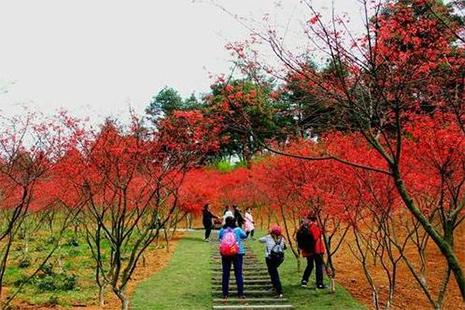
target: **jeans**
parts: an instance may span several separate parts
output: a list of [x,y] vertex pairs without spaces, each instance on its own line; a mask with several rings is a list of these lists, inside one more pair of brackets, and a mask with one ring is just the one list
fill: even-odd
[[279,276],[278,269],[277,265],[270,259],[268,258],[266,258],[266,263],[271,280],[273,286],[276,291],[277,294],[282,294],[282,287]]
[[235,278],[237,284],[238,296],[244,296],[243,272],[242,268],[243,264],[243,254],[239,254],[234,256],[228,257],[230,256],[222,256],[222,286],[223,296],[229,296],[229,284],[231,265],[235,266],[234,267]]
[[302,279],[302,281],[308,282],[310,276],[312,272],[315,263],[316,267],[316,282],[317,286],[319,285],[323,285],[323,255],[321,254],[313,254],[308,257],[307,258],[307,266],[304,272]]
[[204,226],[205,228],[205,239],[209,239],[212,229],[212,228],[211,224],[210,226]]

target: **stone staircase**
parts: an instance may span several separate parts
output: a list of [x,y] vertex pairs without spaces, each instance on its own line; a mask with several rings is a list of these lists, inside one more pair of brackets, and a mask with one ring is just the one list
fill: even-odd
[[221,259],[218,248],[218,242],[211,242],[212,272],[212,286],[213,308],[218,310],[222,309],[227,310],[252,309],[294,309],[287,298],[274,298],[275,294],[272,290],[272,284],[262,257],[259,261],[256,255],[251,252],[247,245],[246,241],[246,254],[244,258],[243,272],[244,276],[244,289],[245,299],[241,299],[237,298],[237,290],[233,267],[231,271],[229,292],[230,290],[230,297],[224,301],[222,298],[222,288],[221,284],[222,274]]

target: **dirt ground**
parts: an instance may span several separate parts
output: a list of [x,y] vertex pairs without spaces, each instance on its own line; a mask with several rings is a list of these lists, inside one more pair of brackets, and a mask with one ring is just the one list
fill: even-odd
[[[349,247],[349,243],[354,245],[354,237],[349,234],[343,244],[334,257],[334,261],[336,269],[336,281],[346,288],[354,297],[369,308],[372,309],[373,305],[371,289],[365,277],[361,264],[353,255]],[[397,276],[397,285],[394,300],[393,309],[432,309],[432,307],[421,289],[405,264],[400,261]],[[439,286],[446,268],[446,263],[439,251],[430,239],[426,253],[426,258],[428,267],[427,278],[429,287],[433,290],[435,299],[439,290]],[[465,304],[462,299],[453,274],[451,275],[443,309],[465,309]],[[377,266],[371,268],[372,276],[378,287],[381,303],[385,302],[388,292],[388,284],[382,267],[379,263]],[[465,266],[465,222],[458,229],[455,239],[455,243],[459,260],[462,262],[462,266]],[[407,249],[407,257],[418,257],[413,246]],[[262,226],[257,222],[258,227]]]
[[[365,278],[362,267],[359,262],[355,260],[346,242],[336,255],[335,260],[337,271],[336,280],[349,290],[353,296],[368,306],[372,308],[372,297],[371,290]],[[394,309],[430,309],[432,308],[426,297],[405,265],[401,263],[399,265],[396,294],[394,301]],[[432,242],[430,242],[427,252],[428,275],[427,275],[429,286],[437,294],[438,288],[446,268],[445,262],[440,253]],[[443,309],[465,309],[465,305],[462,299],[453,275],[451,276],[445,302]],[[378,265],[378,267],[373,269],[373,278],[379,285],[381,300],[386,300],[388,286],[384,276],[382,267]],[[465,266],[465,225],[462,225],[456,239],[457,251],[460,260]],[[348,242],[352,242],[349,236]],[[409,252],[415,249],[408,249]]]

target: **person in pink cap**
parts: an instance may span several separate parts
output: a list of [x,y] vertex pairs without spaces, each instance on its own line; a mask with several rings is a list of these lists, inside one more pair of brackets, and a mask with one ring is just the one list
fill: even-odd
[[265,244],[265,257],[266,263],[273,287],[276,292],[276,298],[283,298],[283,292],[278,270],[278,268],[284,260],[284,252],[286,248],[285,240],[282,235],[282,231],[281,226],[275,225],[271,227],[269,234],[259,239],[259,243],[260,242]]

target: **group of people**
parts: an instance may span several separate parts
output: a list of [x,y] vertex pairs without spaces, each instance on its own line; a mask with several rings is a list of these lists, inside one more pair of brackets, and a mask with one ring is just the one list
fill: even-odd
[[254,239],[254,231],[255,233],[254,220],[252,214],[251,208],[247,208],[243,217],[241,211],[237,205],[226,206],[224,210],[222,218],[219,217],[212,213],[210,209],[209,204],[206,204],[203,209],[202,214],[202,219],[203,225],[205,229],[205,241],[210,241],[211,233],[215,226],[215,223],[220,223],[224,226],[227,217],[234,217],[237,227],[242,228],[245,232],[248,238],[250,236],[253,241]]
[[[245,298],[244,292],[243,261],[245,253],[244,241],[249,238],[253,238],[255,228],[252,213],[249,207],[243,217],[241,211],[237,206],[226,207],[222,220],[222,227],[219,232],[220,250],[222,265],[222,288],[223,298],[227,299],[229,295],[229,285],[231,266],[234,266],[234,272],[237,286],[238,298]],[[300,283],[302,287],[307,287],[310,275],[316,266],[316,286],[319,290],[325,288],[323,281],[323,264],[324,244],[322,238],[322,231],[318,224],[317,219],[314,215],[309,215],[303,219],[297,233],[297,243],[302,255],[308,261]],[[281,227],[277,225],[273,225],[270,229],[268,234],[260,238],[259,242],[265,244],[265,260],[269,275],[277,298],[283,298],[283,292],[278,269],[284,260],[284,252],[286,249],[286,241],[282,233]],[[205,240],[209,240],[213,224],[213,219],[220,219],[209,210],[209,208],[206,204],[203,214],[203,222],[205,229]]]

